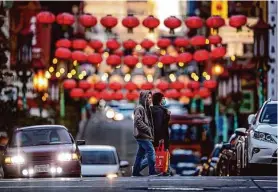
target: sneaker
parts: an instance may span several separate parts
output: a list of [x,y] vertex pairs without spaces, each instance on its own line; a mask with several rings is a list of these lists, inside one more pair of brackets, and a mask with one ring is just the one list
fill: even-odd
[[135,174],[133,171],[133,165],[131,168],[132,177],[136,177],[145,176],[140,173],[136,174],[138,173]]

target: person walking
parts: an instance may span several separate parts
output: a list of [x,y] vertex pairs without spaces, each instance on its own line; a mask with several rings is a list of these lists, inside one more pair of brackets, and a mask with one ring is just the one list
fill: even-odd
[[[151,109],[154,122],[154,144],[153,142],[154,147],[158,147],[160,142],[163,140],[164,142],[164,148],[165,150],[169,150],[169,129],[168,131],[170,116],[170,111],[164,107],[166,104],[166,100],[164,96],[161,92],[157,92],[153,94],[153,100],[152,98],[153,104],[153,105]],[[168,169],[166,173],[162,173],[159,175],[164,175],[166,176],[171,174],[170,171],[170,166],[168,166]]]
[[141,92],[140,93],[139,103],[137,106],[134,111],[134,130],[133,134],[137,142],[138,146],[138,148],[132,172],[132,176],[144,176],[140,173],[142,169],[142,161],[146,156],[149,168],[149,175],[156,175],[155,166],[155,151],[152,143],[154,140],[154,129],[152,115],[150,107],[152,104],[152,95],[151,91],[143,91]]

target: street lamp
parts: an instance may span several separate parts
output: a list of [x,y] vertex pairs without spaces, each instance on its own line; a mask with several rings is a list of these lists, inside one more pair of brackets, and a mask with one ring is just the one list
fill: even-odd
[[45,76],[45,75],[44,71],[40,70],[34,75],[33,80],[33,85],[34,89],[38,94],[39,103],[40,117],[42,117],[42,102],[47,100],[47,93],[45,93],[48,89],[48,80]]

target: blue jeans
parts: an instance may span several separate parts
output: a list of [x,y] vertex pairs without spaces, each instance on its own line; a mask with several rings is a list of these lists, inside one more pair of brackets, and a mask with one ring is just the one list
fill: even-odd
[[[155,167],[155,151],[152,142],[147,140],[136,140],[138,144],[138,149],[137,153],[136,158],[133,169],[133,176],[140,175],[140,173],[143,169],[142,168],[143,159],[145,158],[146,155],[149,168],[149,175],[153,175],[156,174]],[[145,169],[146,165],[143,165],[144,167]]]

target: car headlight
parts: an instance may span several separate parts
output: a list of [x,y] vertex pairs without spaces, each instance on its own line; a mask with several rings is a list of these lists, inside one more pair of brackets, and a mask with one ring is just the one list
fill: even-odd
[[25,161],[23,157],[19,155],[16,156],[6,157],[5,156],[5,160],[4,160],[6,164],[24,164]]
[[114,118],[115,114],[114,110],[110,109],[108,109],[106,113],[106,117],[110,119]]
[[58,161],[65,161],[78,160],[78,155],[75,153],[62,153],[58,154],[58,158],[57,156]]
[[272,137],[270,134],[256,131],[254,131],[254,133],[253,138],[259,140],[272,143],[276,143],[276,142]]
[[118,176],[119,175],[112,173],[114,174],[107,174],[107,176],[106,177],[110,179],[117,178]]

